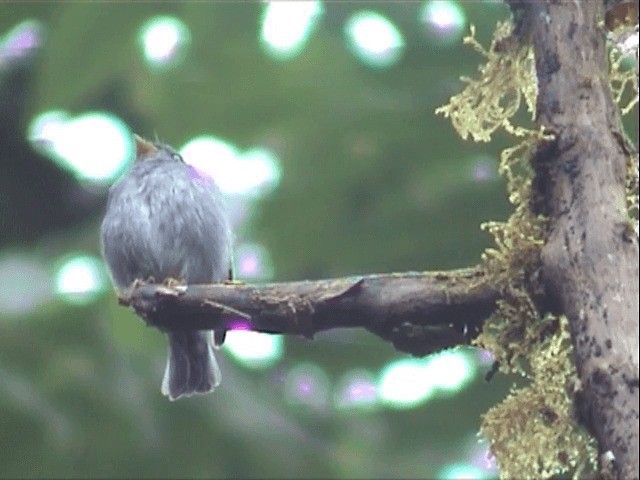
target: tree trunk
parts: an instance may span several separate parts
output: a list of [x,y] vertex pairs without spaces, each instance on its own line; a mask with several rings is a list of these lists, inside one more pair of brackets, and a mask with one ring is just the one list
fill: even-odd
[[598,441],[601,459],[611,459],[617,478],[638,478],[639,364],[638,337],[638,240],[626,211],[625,189],[626,161],[634,153],[626,141],[609,87],[604,25],[600,20],[604,18],[603,2],[593,1],[558,2],[551,0],[541,0],[533,2],[520,2],[535,51],[538,84],[537,121],[554,135],[555,139],[540,147],[533,159],[536,175],[535,184],[542,212],[549,218],[548,240],[542,251],[543,272],[550,306],[568,316],[574,347],[576,364],[582,388],[578,394],[580,413]]

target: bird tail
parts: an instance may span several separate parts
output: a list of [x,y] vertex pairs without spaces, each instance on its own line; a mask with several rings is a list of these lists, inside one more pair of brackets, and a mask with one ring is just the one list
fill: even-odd
[[221,373],[214,356],[212,345],[212,331],[192,331],[166,333],[169,341],[169,354],[162,384],[161,392],[172,400],[176,400],[183,396],[190,396],[197,393],[209,393],[220,384]]

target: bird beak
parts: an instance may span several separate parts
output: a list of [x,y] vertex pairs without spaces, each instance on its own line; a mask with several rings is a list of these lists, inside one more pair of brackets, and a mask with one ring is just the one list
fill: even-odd
[[135,134],[134,133],[134,138],[136,146],[136,159],[140,159],[143,156],[156,153],[158,150],[156,146],[152,143]]

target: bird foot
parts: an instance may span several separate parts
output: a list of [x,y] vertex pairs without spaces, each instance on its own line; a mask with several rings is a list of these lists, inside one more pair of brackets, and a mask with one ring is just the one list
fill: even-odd
[[167,287],[172,288],[180,286],[184,286],[188,284],[187,283],[184,279],[178,279],[170,277],[169,277],[164,280],[162,284]]
[[145,280],[138,278],[134,279],[132,283],[130,288],[133,290],[134,289],[142,286],[148,284],[152,284],[156,283],[154,277],[149,277]]

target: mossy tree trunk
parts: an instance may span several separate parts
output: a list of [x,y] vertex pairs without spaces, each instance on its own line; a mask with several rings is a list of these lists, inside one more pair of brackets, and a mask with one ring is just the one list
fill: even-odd
[[639,478],[638,391],[638,240],[626,212],[625,189],[626,164],[631,155],[637,155],[626,141],[608,81],[603,2],[559,2],[550,0],[511,4],[522,15],[523,29],[527,30],[534,48],[538,83],[537,122],[555,136],[554,140],[547,142],[538,149],[533,159],[536,176],[534,183],[541,213],[549,218],[548,239],[542,251],[543,275],[550,308],[565,314],[569,319],[577,370],[582,385],[577,397],[583,419],[598,441],[601,460],[610,459],[617,478]]

